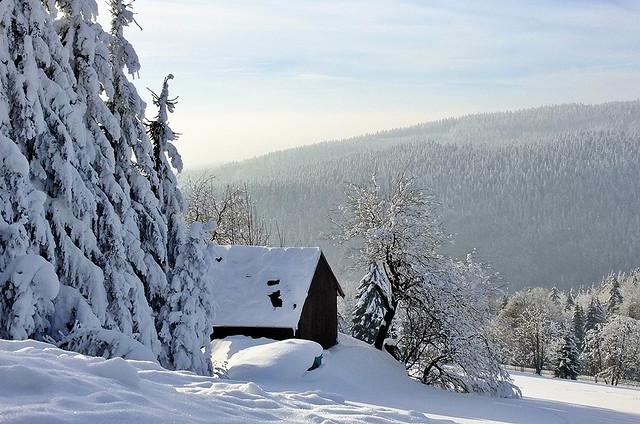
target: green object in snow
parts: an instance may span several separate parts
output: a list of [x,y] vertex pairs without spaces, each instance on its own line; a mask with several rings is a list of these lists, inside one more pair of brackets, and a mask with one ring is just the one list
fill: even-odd
[[308,370],[309,371],[311,371],[316,369],[321,366],[323,354],[320,355],[314,358],[314,361],[312,365]]

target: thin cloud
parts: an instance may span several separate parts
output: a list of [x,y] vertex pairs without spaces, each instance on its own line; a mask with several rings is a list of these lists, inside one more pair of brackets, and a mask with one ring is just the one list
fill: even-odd
[[[238,154],[219,150],[227,158],[237,159],[272,147],[279,148],[406,124],[409,119],[432,119],[454,114],[572,101],[593,102],[640,97],[640,2],[580,0],[463,1],[299,0],[294,2],[270,0],[138,0],[134,3],[143,32],[133,28],[127,31],[143,62],[139,87],[156,87],[168,71],[176,75],[171,88],[182,99],[173,121],[183,135],[181,142],[187,166],[209,157],[201,152],[221,143],[230,143]],[[224,125],[211,117],[203,131],[202,122],[180,113],[187,108],[199,111],[198,116],[225,115]],[[297,120],[285,136],[277,136],[287,119]],[[352,125],[342,119],[331,124],[331,120],[348,116]],[[277,128],[267,128],[271,122],[278,122]],[[258,119],[267,112],[271,119]],[[375,128],[365,126],[373,121]]]

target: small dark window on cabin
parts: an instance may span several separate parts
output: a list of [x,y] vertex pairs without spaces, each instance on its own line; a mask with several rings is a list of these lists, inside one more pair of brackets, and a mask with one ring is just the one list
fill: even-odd
[[278,290],[268,295],[268,297],[269,297],[273,307],[275,308],[282,307],[283,305],[283,301],[280,294],[280,290]]
[[280,280],[279,279],[275,279],[273,280],[269,280],[267,281],[267,285],[270,286],[278,285],[280,282]]

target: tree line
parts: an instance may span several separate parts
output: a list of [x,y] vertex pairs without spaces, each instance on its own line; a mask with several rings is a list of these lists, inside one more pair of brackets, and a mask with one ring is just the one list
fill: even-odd
[[505,363],[520,367],[532,367],[538,375],[544,370],[550,370],[558,377],[575,379],[580,375],[587,375],[615,386],[623,380],[640,380],[640,269],[625,273],[611,274],[592,287],[566,291],[555,289],[533,288],[520,291],[504,298],[496,318],[494,329],[495,338],[503,348],[503,359]]

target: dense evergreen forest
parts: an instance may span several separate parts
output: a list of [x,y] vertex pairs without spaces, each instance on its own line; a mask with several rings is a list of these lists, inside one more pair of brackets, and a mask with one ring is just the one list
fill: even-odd
[[560,105],[510,112],[473,115],[382,132],[337,142],[328,142],[274,153],[253,159],[209,169],[221,191],[226,184],[247,184],[259,214],[285,229],[287,245],[322,245],[340,278],[356,282],[363,270],[348,270],[348,253],[323,236],[333,231],[329,218],[330,211],[343,201],[345,183],[366,181],[375,173],[382,185],[394,175],[404,172],[417,175],[422,186],[439,197],[445,229],[455,236],[448,252],[459,257],[474,249],[510,282],[512,289],[528,286],[538,286],[566,288],[590,283],[615,270],[632,268],[639,265],[637,254],[640,249],[640,161],[640,101],[589,105]]

